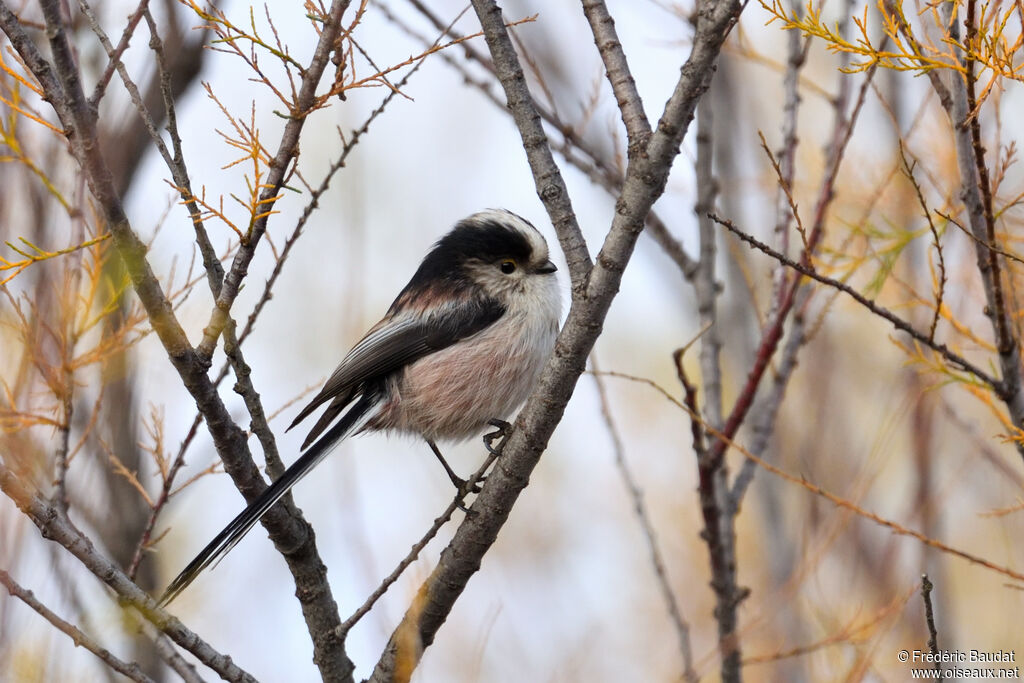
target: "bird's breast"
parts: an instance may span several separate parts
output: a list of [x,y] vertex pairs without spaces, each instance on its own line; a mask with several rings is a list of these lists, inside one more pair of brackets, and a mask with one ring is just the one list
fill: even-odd
[[407,366],[394,384],[394,390],[381,416],[385,423],[379,427],[420,434],[431,440],[462,440],[480,433],[491,419],[507,419],[528,396],[553,348],[558,322],[557,309],[545,311],[534,308],[520,311],[510,310],[487,329],[437,352],[424,357]]

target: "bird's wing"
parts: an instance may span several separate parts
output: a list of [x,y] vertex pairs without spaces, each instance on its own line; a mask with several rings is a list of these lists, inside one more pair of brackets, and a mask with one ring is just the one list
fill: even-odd
[[[430,353],[435,352],[481,331],[495,322],[505,313],[505,307],[493,298],[474,298],[444,306],[429,316],[414,312],[400,312],[381,321],[348,353],[317,395],[296,417],[289,429],[303,420],[318,407],[329,400],[341,398],[343,405],[333,406],[335,414],[356,395],[359,385],[365,381],[384,376]],[[306,440],[310,442],[328,425],[318,423]]]

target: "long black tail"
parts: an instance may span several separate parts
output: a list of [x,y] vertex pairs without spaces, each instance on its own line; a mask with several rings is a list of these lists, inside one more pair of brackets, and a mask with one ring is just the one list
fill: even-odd
[[171,583],[158,601],[158,605],[165,606],[181,593],[204,569],[230,551],[262,517],[269,510],[302,478],[324,459],[330,451],[366,414],[375,402],[375,394],[365,392],[356,403],[324,436],[311,446],[275,481],[242,512],[223,529],[188,565]]

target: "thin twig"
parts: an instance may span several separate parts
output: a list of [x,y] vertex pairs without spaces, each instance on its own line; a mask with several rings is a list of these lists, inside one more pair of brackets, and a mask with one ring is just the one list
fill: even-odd
[[[791,474],[755,455],[741,444],[731,439],[724,433],[704,423],[703,428],[711,435],[728,442],[729,447],[734,449],[744,457],[752,460],[759,466],[775,476],[806,490],[830,502],[896,534],[913,538],[925,545],[1020,582],[1024,582],[1024,573],[1007,566],[996,564],[982,557],[954,547],[864,509],[853,502],[843,498],[811,482],[804,476],[798,476]],[[652,380],[617,372],[607,371],[604,375],[623,379],[646,385],[652,388],[671,403],[688,414],[691,419],[701,420],[700,413]]]
[[455,511],[464,508],[464,502],[469,493],[482,481],[486,473],[498,456],[501,446],[499,445],[494,452],[489,453],[482,465],[467,479],[465,488],[457,493],[451,503],[435,520],[425,534],[411,547],[410,551],[355,612],[341,624],[341,629],[345,634],[361,619],[398,579],[405,570],[414,562],[425,547],[451,518]]
[[[129,16],[127,24],[116,47],[108,51],[108,64],[97,82],[93,92],[89,99],[89,104],[92,108],[96,109],[104,95],[108,84],[115,70],[123,67],[121,60],[123,54],[128,47],[143,13],[148,11],[149,0],[140,0],[139,4],[134,12]],[[98,25],[90,11],[88,16],[90,23],[95,31]],[[105,41],[104,35],[105,48],[109,45],[109,41]]]
[[940,236],[924,197],[922,189],[914,175],[914,170],[916,166],[916,159],[912,164],[908,158],[903,142],[899,139],[899,151],[903,171],[913,187],[920,207],[929,227],[937,254],[938,260],[939,277],[938,288],[935,294],[935,308],[929,330],[929,339],[934,340],[936,329],[941,315],[947,279],[944,256]]
[[1003,390],[1001,382],[948,348],[946,345],[929,340],[928,335],[917,331],[911,324],[897,316],[887,309],[878,305],[844,283],[829,277],[818,274],[812,267],[796,262],[742,231],[729,221],[712,214],[713,220],[727,229],[750,246],[762,252],[804,276],[845,293],[873,313],[891,323],[895,328],[908,334],[914,339],[937,353],[951,363],[989,385],[1001,396]]
[[[807,340],[807,334],[804,308],[812,293],[810,287],[803,287],[798,294],[798,299],[795,305],[796,313],[769,391],[754,409],[752,418],[750,452],[759,456],[763,456],[774,430],[776,419],[788,384],[797,366],[799,352]],[[755,475],[757,467],[753,460],[747,459],[741,465],[733,481],[727,500],[730,514],[738,514],[745,494]]]
[[689,683],[695,683],[700,679],[693,667],[693,655],[690,640],[690,625],[683,616],[668,576],[668,572],[644,498],[643,493],[627,460],[621,434],[612,415],[610,402],[596,357],[592,354],[591,363],[602,416],[612,441],[615,465],[632,504],[634,512],[649,553],[654,575],[674,629],[683,662],[683,680]]
[[934,656],[935,670],[941,674],[941,667],[937,637],[937,632],[934,615],[931,597],[931,593],[934,587],[926,572],[922,576],[921,593],[924,604],[926,621],[929,635],[927,644],[930,653]]
[[67,488],[67,478],[69,458],[70,435],[74,410],[73,390],[74,386],[74,376],[69,363],[73,351],[70,347],[70,340],[64,338],[64,382],[61,399],[63,413],[59,433],[60,437],[55,459],[55,488],[53,498],[56,508],[62,515],[67,516],[70,503]]
[[[224,277],[224,270],[206,231],[201,210],[192,191],[191,180],[183,153],[172,89],[171,76],[167,63],[164,47],[157,24],[147,8],[145,15],[151,38],[149,43],[155,57],[160,80],[160,89],[167,121],[166,127],[173,151],[173,157],[169,155],[161,137],[158,135],[153,139],[172,175],[174,182],[191,220],[211,291],[217,297]],[[136,102],[136,109],[144,120],[149,116],[148,112]]]
[[991,250],[1008,259],[1019,263],[1024,264],[1024,258],[1007,250],[1001,248],[997,245],[981,239],[973,234],[973,232],[949,214],[940,211],[936,211],[937,215],[951,223],[977,244],[988,250]]
[[62,619],[38,600],[30,590],[25,589],[15,582],[5,570],[0,569],[0,584],[4,585],[9,594],[19,599],[39,614],[60,631],[69,636],[76,646],[81,646],[91,652],[109,667],[134,681],[141,683],[153,683],[153,679],[146,675],[136,662],[126,663],[117,657],[91,637],[72,624]]
[[198,428],[202,421],[201,413],[197,413],[187,433],[171,466],[164,475],[160,492],[152,507],[126,572],[130,578],[134,579],[145,550],[149,546],[157,518],[163,509],[170,497],[176,475],[184,464],[184,458],[187,448],[198,432]]
[[44,537],[61,545],[91,572],[116,592],[119,597],[136,608],[150,621],[180,646],[194,655],[204,664],[220,675],[224,680],[248,683],[255,683],[256,679],[233,663],[231,658],[216,651],[206,642],[161,608],[114,564],[97,551],[90,540],[81,533],[34,489],[0,461],[0,489],[32,520]]
[[349,4],[349,0],[332,0],[328,17],[324,24],[312,58],[304,73],[297,97],[285,128],[277,151],[270,164],[270,170],[263,182],[263,190],[258,201],[263,213],[253,222],[246,239],[240,246],[233,259],[197,350],[198,355],[208,362],[212,356],[218,337],[227,324],[231,307],[240,290],[259,242],[266,230],[267,222],[284,184],[288,170],[296,160],[300,135],[308,114],[315,108],[317,99],[316,89],[339,37],[341,18]]
[[151,638],[155,651],[180,678],[185,683],[203,683],[203,679],[198,673],[194,665],[184,659],[175,648],[172,642],[163,633],[152,633]]

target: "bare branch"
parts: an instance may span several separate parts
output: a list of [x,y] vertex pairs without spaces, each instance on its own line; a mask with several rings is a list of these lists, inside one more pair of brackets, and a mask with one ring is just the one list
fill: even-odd
[[590,254],[574,213],[569,194],[553,156],[537,109],[526,83],[525,77],[506,27],[500,8],[495,3],[473,3],[485,32],[485,37],[497,70],[497,74],[505,91],[508,107],[519,130],[534,179],[538,195],[543,203],[558,237],[566,258],[575,297],[585,289],[592,265]]
[[[596,339],[652,204],[663,193],[669,172],[700,97],[706,92],[720,48],[742,9],[738,2],[700,2],[694,46],[645,153],[629,159],[624,186],[610,230],[583,290],[576,293],[566,323],[536,387],[504,443],[503,454],[454,537],[393,634],[370,679],[377,682],[394,680],[398,661],[418,663],[424,649],[429,646],[508,517],[515,502],[525,486],[565,408]],[[544,138],[535,137],[540,117],[529,112],[531,100],[523,97],[522,72],[501,16],[501,10],[490,0],[474,0],[474,7],[482,23],[496,68],[514,109],[524,110],[516,119],[528,150],[547,145]],[[563,235],[564,223],[554,223],[561,239],[573,248],[580,248],[572,233]],[[534,167],[535,179],[549,166]],[[536,156],[550,160],[550,150]]]
[[349,4],[349,0],[332,0],[329,16],[323,27],[313,56],[304,73],[294,108],[286,125],[277,151],[270,165],[270,171],[264,181],[264,188],[260,196],[260,206],[264,213],[255,221],[233,260],[224,282],[202,340],[196,349],[200,357],[209,362],[221,332],[228,323],[230,309],[240,289],[260,240],[266,229],[267,221],[284,184],[287,172],[297,155],[299,138],[307,116],[314,108],[317,100],[316,89],[332,53],[340,31],[341,18]]
[[937,632],[933,610],[931,597],[931,593],[934,587],[927,574],[922,574],[921,593],[925,609],[926,622],[929,634],[928,644],[929,652],[934,656],[935,670],[941,674],[942,669],[937,640]]
[[[724,433],[702,424],[712,436],[729,442],[729,446],[748,459],[775,476],[826,500],[833,504],[892,532],[897,535],[911,537],[925,545],[1012,579],[1019,582],[1024,582],[1024,573],[1007,566],[996,564],[980,556],[957,548],[893,521],[882,517],[809,481],[805,476],[798,476],[791,474],[755,455],[741,444],[732,440]],[[690,418],[702,422],[699,412],[693,409],[691,405],[680,400],[662,387],[650,379],[607,371],[606,375],[620,378],[650,386],[673,405],[687,413]]]
[[[111,233],[150,321],[179,376],[203,414],[225,468],[243,495],[250,501],[267,487],[249,453],[245,436],[233,421],[207,374],[208,356],[195,353],[145,256],[147,248],[132,229],[97,141],[95,114],[86,101],[62,19],[59,0],[41,0],[58,81],[50,77],[49,67],[40,67],[40,83],[54,89],[45,93],[68,131],[72,152],[80,165],[100,213]],[[295,506],[286,504],[272,510],[261,520],[287,560],[296,582],[297,592],[314,645],[314,658],[324,678],[346,680],[354,668],[336,631],[340,621],[323,564],[317,553],[312,531]],[[0,24],[28,64],[44,63],[4,2],[0,2]],[[341,14],[347,4],[346,0],[335,0],[329,24],[323,28],[315,59],[326,61],[339,30]],[[301,128],[301,118],[289,122],[282,145],[280,166],[272,169],[278,183],[282,182]],[[239,256],[225,286],[234,285],[234,293],[227,296],[232,301],[256,244],[254,239]],[[317,80],[311,77],[312,67],[304,80],[300,98],[305,114],[314,96]],[[227,322],[228,307],[220,308],[222,324]],[[258,231],[261,235],[266,223],[261,223]]]
[[[976,239],[976,257],[986,299],[986,311],[991,320],[996,339],[1002,377],[998,393],[1007,406],[1013,425],[1018,429],[1024,429],[1024,379],[1021,365],[1020,342],[1011,332],[1013,328],[1005,306],[998,257],[994,251],[986,249],[981,245],[995,243],[991,205],[986,206],[987,174],[980,174],[979,169],[986,169],[977,131],[978,119],[971,106],[974,62],[968,58],[966,65],[967,79],[955,75],[950,84],[951,103],[946,110],[952,124],[961,184],[961,197],[964,202],[971,230]],[[951,6],[946,2],[940,6],[954,44],[959,40],[959,22],[951,14]],[[1016,445],[1018,451],[1024,458],[1024,441],[1017,439]],[[959,61],[965,61],[959,50],[955,48]],[[974,3],[968,1],[969,12]]]
[[[764,397],[755,407],[751,427],[751,442],[749,448],[750,452],[761,457],[767,448],[775,426],[775,421],[790,379],[797,365],[798,355],[807,339],[807,332],[803,309],[812,294],[812,288],[802,287],[797,295],[798,299],[795,305],[796,312],[782,354],[778,367],[769,390]],[[733,481],[727,500],[730,512],[733,516],[738,513],[747,489],[755,476],[756,464],[753,460],[747,459],[742,464]]]
[[[121,59],[131,40],[144,12],[148,12],[149,0],[140,0],[139,4],[134,12],[130,16],[116,48],[108,49],[108,63],[103,73],[98,80],[93,92],[89,99],[89,103],[93,110],[97,108],[106,91],[107,86],[115,70],[123,70],[123,64]],[[86,13],[94,32],[98,26],[90,7]],[[109,48],[109,42],[101,30],[97,35],[101,37],[105,48]],[[84,3],[79,3],[84,11],[89,7]]]
[[[145,16],[151,37],[150,46],[154,53],[160,80],[160,89],[167,120],[167,129],[174,154],[173,157],[169,156],[161,138],[158,134],[153,140],[160,151],[170,171],[192,221],[204,268],[207,273],[209,286],[215,297],[218,295],[224,278],[224,270],[211,243],[203,222],[202,214],[193,195],[191,181],[183,154],[181,140],[177,125],[177,118],[172,89],[171,74],[166,61],[164,45],[152,14],[146,9]],[[149,116],[147,111],[136,102],[136,109],[144,119]]]
[[591,362],[602,416],[612,441],[615,465],[631,502],[650,556],[650,560],[657,583],[674,629],[683,663],[683,680],[689,683],[697,683],[699,677],[693,667],[693,657],[690,639],[690,626],[684,617],[671,586],[662,552],[657,541],[656,535],[642,491],[625,456],[625,449],[620,432],[613,417],[607,390],[596,357],[592,353]]
[[[736,537],[735,526],[727,501],[729,474],[725,458],[711,457],[698,424],[691,420],[698,471],[698,490],[704,526],[701,536],[707,546],[712,576],[711,583],[716,602],[714,614],[718,627],[718,645],[721,662],[721,673],[723,681],[736,682],[741,679],[742,652],[738,635],[738,608],[748,591],[737,586]],[[704,409],[707,424],[719,430],[723,422],[721,350],[722,345],[717,304],[719,288],[716,278],[716,234],[713,222],[709,216],[714,207],[717,189],[713,171],[713,153],[711,100],[705,96],[698,105],[696,177],[697,181],[697,211],[700,240],[700,255],[697,272],[693,281],[702,333],[700,340],[700,366],[705,396]],[[687,379],[683,366],[683,348],[673,354],[679,379],[685,390],[687,402],[696,408],[696,389]]]
[[198,674],[194,666],[183,658],[175,648],[172,642],[163,633],[156,633],[152,639],[156,652],[181,679],[185,683],[203,683],[203,679]]
[[491,452],[480,467],[466,481],[466,485],[463,490],[457,492],[455,497],[445,510],[436,518],[431,526],[423,536],[415,543],[407,554],[364,602],[341,626],[342,630],[347,633],[373,606],[395,582],[408,567],[414,562],[425,547],[451,518],[457,509],[464,509],[464,501],[470,491],[476,488],[497,457],[496,452]]
[[216,651],[178,620],[157,606],[155,601],[143,591],[113,563],[98,553],[89,539],[82,535],[51,505],[4,464],[0,462],[0,489],[33,521],[44,537],[63,546],[91,572],[115,591],[118,596],[132,606],[179,645],[192,654],[227,681],[255,683],[256,679],[233,663],[230,658]]
[[605,66],[607,77],[617,101],[626,130],[631,149],[636,150],[642,149],[646,144],[651,132],[650,124],[643,109],[643,103],[637,90],[635,81],[630,71],[625,53],[617,35],[614,22],[603,0],[583,0],[582,7],[592,30],[595,42]]
[[153,683],[152,679],[143,672],[136,662],[126,663],[114,655],[95,640],[72,624],[62,619],[38,600],[30,590],[26,590],[14,581],[6,571],[0,568],[0,581],[11,595],[19,599],[38,613],[59,630],[69,636],[76,646],[82,646],[91,652],[112,669],[138,683]]
[[[909,180],[913,188],[924,217],[927,222],[932,236],[938,259],[939,277],[937,290],[935,296],[934,310],[932,320],[929,329],[929,338],[934,340],[935,334],[942,310],[947,279],[944,255],[939,233],[925,199],[920,185],[914,175],[914,169],[916,165],[916,160],[912,164],[908,158],[904,145],[899,140],[899,150],[903,173]],[[972,233],[966,232],[972,237]]]
[[945,345],[930,340],[927,334],[919,332],[909,323],[868,299],[851,287],[840,281],[818,274],[812,267],[796,262],[742,231],[730,222],[717,216],[713,216],[714,220],[752,247],[766,254],[802,275],[845,293],[873,313],[891,323],[895,328],[906,333],[918,342],[934,351],[951,363],[992,387],[1002,397],[1003,388],[1001,382],[951,350]]

